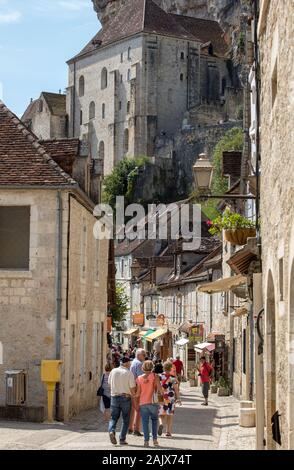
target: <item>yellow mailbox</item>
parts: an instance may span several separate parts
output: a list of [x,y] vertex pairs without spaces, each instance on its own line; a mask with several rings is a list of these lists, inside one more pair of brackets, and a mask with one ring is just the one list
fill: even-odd
[[47,391],[48,421],[53,423],[53,413],[54,395],[56,383],[61,381],[61,374],[60,367],[63,361],[59,360],[42,360],[41,367],[41,381],[45,383],[47,387]]

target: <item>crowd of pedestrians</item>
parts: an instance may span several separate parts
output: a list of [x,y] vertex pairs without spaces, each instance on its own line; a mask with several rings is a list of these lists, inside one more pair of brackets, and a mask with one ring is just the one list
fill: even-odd
[[[122,416],[122,424],[119,436],[119,444],[123,446],[127,445],[127,435],[131,434],[144,438],[144,447],[150,447],[150,427],[154,447],[159,447],[158,436],[165,434],[166,438],[172,438],[173,421],[176,405],[181,406],[180,389],[180,384],[184,376],[184,367],[179,355],[175,360],[171,358],[163,363],[156,351],[150,358],[144,349],[139,348],[135,349],[130,348],[123,352],[120,346],[112,346],[112,350],[109,355],[97,394],[101,397],[100,404],[100,409],[104,414],[105,420],[110,422],[108,428],[110,440],[113,445],[117,444],[116,430],[118,421]],[[208,405],[208,392],[212,368],[203,357],[199,366],[199,370],[205,402],[202,404]],[[143,433],[141,433],[141,424]]]

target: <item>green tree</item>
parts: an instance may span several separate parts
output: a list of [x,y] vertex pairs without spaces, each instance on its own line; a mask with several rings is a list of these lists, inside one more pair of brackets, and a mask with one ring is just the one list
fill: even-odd
[[[232,128],[222,137],[216,146],[213,153],[213,161],[214,171],[211,190],[213,194],[224,194],[228,189],[228,179],[222,176],[222,158],[223,152],[228,151],[242,151],[243,147],[243,130],[240,128]],[[202,209],[206,216],[212,219],[216,217],[219,213],[217,209],[217,206],[220,200],[215,200],[211,199],[204,203]]]
[[116,197],[119,196],[124,196],[127,204],[131,204],[133,202],[133,198],[138,172],[140,168],[148,163],[149,161],[148,157],[139,157],[134,159],[125,158],[118,163],[110,175],[106,176],[104,181],[103,196],[103,202],[109,204],[113,208],[115,207]]
[[129,304],[129,298],[126,294],[123,285],[117,282],[116,287],[116,300],[115,304],[111,309],[112,323],[114,327],[119,325],[125,318],[126,313],[127,315]]

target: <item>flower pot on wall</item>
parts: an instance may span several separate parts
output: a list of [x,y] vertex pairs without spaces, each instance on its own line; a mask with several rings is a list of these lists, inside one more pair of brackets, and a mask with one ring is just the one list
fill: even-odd
[[240,229],[224,230],[224,239],[234,245],[238,245],[242,246],[246,244],[247,240],[247,238],[254,237],[256,236],[256,230],[253,228],[243,228],[245,229]]

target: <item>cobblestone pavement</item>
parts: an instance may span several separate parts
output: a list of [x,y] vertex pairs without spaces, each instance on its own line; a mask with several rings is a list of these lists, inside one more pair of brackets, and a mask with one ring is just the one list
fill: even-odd
[[[183,383],[181,390],[183,406],[176,409],[173,434],[173,439],[160,438],[160,449],[197,450],[250,450],[255,448],[255,428],[242,428],[238,426],[239,401],[232,397],[219,397],[212,394],[209,407],[201,407],[202,399],[200,388],[191,388]],[[60,424],[40,424],[9,422],[0,421],[0,449],[29,450],[108,450],[113,448],[109,441],[106,424],[103,420],[101,413],[95,410],[90,410],[73,419],[70,423]],[[143,437],[128,436],[129,447],[116,447],[121,450],[138,450],[143,449]]]

